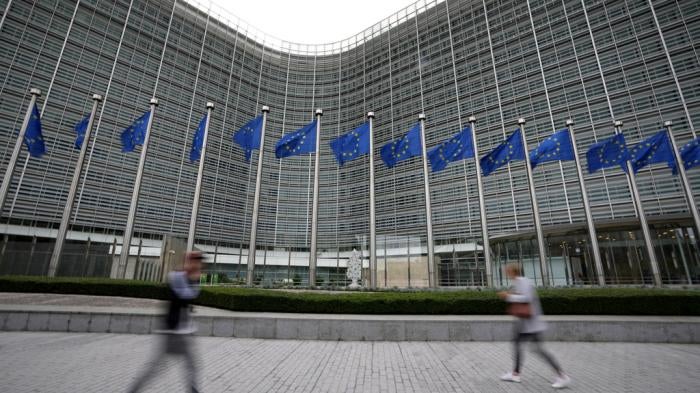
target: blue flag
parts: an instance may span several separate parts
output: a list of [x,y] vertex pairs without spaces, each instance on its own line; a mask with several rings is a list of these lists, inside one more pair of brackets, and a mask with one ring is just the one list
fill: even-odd
[[[684,168],[687,170],[700,165],[700,137],[699,137],[692,140],[682,147],[680,148],[679,152],[682,160],[684,164]],[[673,170],[674,174],[677,173],[677,169],[674,164]]]
[[202,119],[201,119],[198,127],[195,133],[193,138],[192,147],[190,153],[190,161],[193,162],[200,160],[202,151],[204,146],[205,128],[206,128],[207,120],[208,115],[206,113]]
[[369,122],[366,122],[353,130],[337,138],[330,142],[330,146],[340,166],[343,166],[345,162],[350,161],[362,155],[369,153],[370,137],[369,126]]
[[74,144],[74,148],[80,149],[82,146],[87,128],[90,118],[90,114],[89,114],[75,125],[74,129],[76,133],[76,138]]
[[250,161],[253,149],[259,149],[262,131],[262,115],[261,115],[251,120],[241,127],[233,136],[233,141],[243,149],[245,153],[245,160]]
[[443,170],[449,163],[468,158],[472,158],[475,156],[474,151],[471,133],[471,128],[468,126],[460,132],[454,135],[449,139],[436,146],[428,152],[428,158],[433,172],[437,172]]
[[593,173],[601,169],[621,165],[624,169],[625,163],[629,158],[629,153],[626,146],[624,135],[619,133],[605,140],[592,144],[587,153],[587,158],[589,173]]
[[381,156],[386,165],[390,168],[394,167],[399,162],[404,160],[421,154],[421,133],[420,123],[418,123],[406,134],[402,137],[386,144],[380,149]]
[[27,125],[24,137],[24,141],[28,149],[30,156],[38,158],[42,156],[46,151],[42,133],[42,128],[40,120],[40,115],[36,103],[32,110],[29,121]]
[[540,163],[551,161],[570,161],[575,159],[573,147],[569,130],[567,128],[562,130],[558,131],[543,141],[534,149],[529,152],[530,164],[533,169]]
[[316,149],[316,131],[317,121],[315,120],[294,132],[283,135],[277,143],[275,149],[276,157],[279,158],[289,157],[306,153],[314,153]]
[[666,163],[672,170],[675,166],[675,160],[672,146],[668,136],[667,130],[663,129],[647,139],[642,141],[630,149],[630,162],[634,172],[636,173],[645,166],[656,163]]
[[121,133],[122,149],[123,152],[130,152],[134,151],[135,147],[144,143],[145,137],[150,116],[150,110],[149,110],[136,120]]
[[522,134],[520,129],[518,128],[502,143],[480,160],[483,176],[487,176],[502,166],[513,160],[525,160],[525,153],[522,141]]

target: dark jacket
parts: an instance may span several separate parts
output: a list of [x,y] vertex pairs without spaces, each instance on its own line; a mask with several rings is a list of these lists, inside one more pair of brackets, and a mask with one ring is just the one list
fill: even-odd
[[166,329],[175,330],[187,325],[189,321],[189,310],[190,302],[198,296],[199,292],[199,287],[197,282],[193,282],[189,280],[186,273],[182,271],[175,271],[168,274],[168,288],[170,300],[166,317]]

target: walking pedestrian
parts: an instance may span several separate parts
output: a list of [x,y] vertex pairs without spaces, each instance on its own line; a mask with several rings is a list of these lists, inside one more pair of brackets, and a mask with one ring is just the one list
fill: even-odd
[[566,388],[571,382],[570,376],[566,375],[560,365],[552,355],[543,348],[541,333],[547,329],[546,323],[542,319],[542,312],[540,302],[535,289],[530,280],[523,276],[520,264],[512,263],[505,266],[505,273],[513,283],[511,290],[499,292],[499,296],[508,303],[509,313],[517,317],[514,328],[514,370],[501,376],[502,381],[521,383],[521,366],[522,360],[521,343],[528,340],[532,341],[536,353],[540,356],[553,368],[557,375],[555,380],[551,386],[556,389]]
[[130,392],[138,392],[156,373],[159,366],[168,355],[177,355],[182,357],[185,363],[190,392],[198,393],[195,361],[192,349],[192,335],[196,330],[189,314],[190,303],[199,295],[199,284],[201,272],[201,262],[204,256],[199,252],[195,251],[187,253],[183,270],[170,272],[168,276],[168,288],[170,296],[170,300],[167,312],[164,316],[164,322],[166,329],[162,331],[163,335],[162,346],[148,367],[131,388]]

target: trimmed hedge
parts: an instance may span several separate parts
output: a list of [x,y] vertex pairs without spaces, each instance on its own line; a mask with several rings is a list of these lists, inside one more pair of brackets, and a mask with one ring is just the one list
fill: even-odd
[[168,299],[168,294],[165,285],[144,281],[85,278],[63,277],[53,278],[34,276],[0,276],[0,292],[52,293],[109,296],[118,296],[157,299]]
[[[295,291],[226,287],[204,287],[196,303],[200,305],[238,311],[316,313],[361,314],[503,314],[506,309],[493,290],[428,291],[404,292],[350,292],[332,293],[308,291]],[[539,290],[539,293],[545,314],[560,315],[681,315],[700,316],[700,291],[696,290],[642,288],[560,288]],[[140,298],[167,299],[167,293],[165,285],[142,281],[99,279],[28,277],[0,277],[0,292],[33,292],[135,297]]]

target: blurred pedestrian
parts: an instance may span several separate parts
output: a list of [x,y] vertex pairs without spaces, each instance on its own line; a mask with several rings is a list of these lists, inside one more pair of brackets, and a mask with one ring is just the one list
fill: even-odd
[[182,271],[173,271],[168,274],[168,288],[170,299],[167,312],[164,316],[164,324],[166,329],[161,331],[163,339],[161,348],[152,361],[150,365],[131,388],[130,392],[137,392],[155,375],[159,365],[169,355],[181,355],[185,363],[190,392],[198,393],[195,361],[192,349],[192,335],[196,330],[189,313],[192,301],[199,295],[199,285],[201,273],[201,262],[204,256],[199,252],[195,251],[187,253]]
[[532,341],[535,351],[539,355],[553,368],[557,375],[555,380],[551,386],[556,389],[566,388],[571,382],[570,376],[566,375],[559,364],[553,356],[543,348],[541,333],[547,329],[546,323],[542,319],[542,312],[540,302],[535,289],[530,280],[522,275],[520,264],[511,263],[505,266],[505,273],[513,283],[511,290],[499,292],[499,296],[508,303],[508,313],[516,317],[514,333],[514,370],[501,376],[500,380],[521,383],[521,343],[528,340]]

